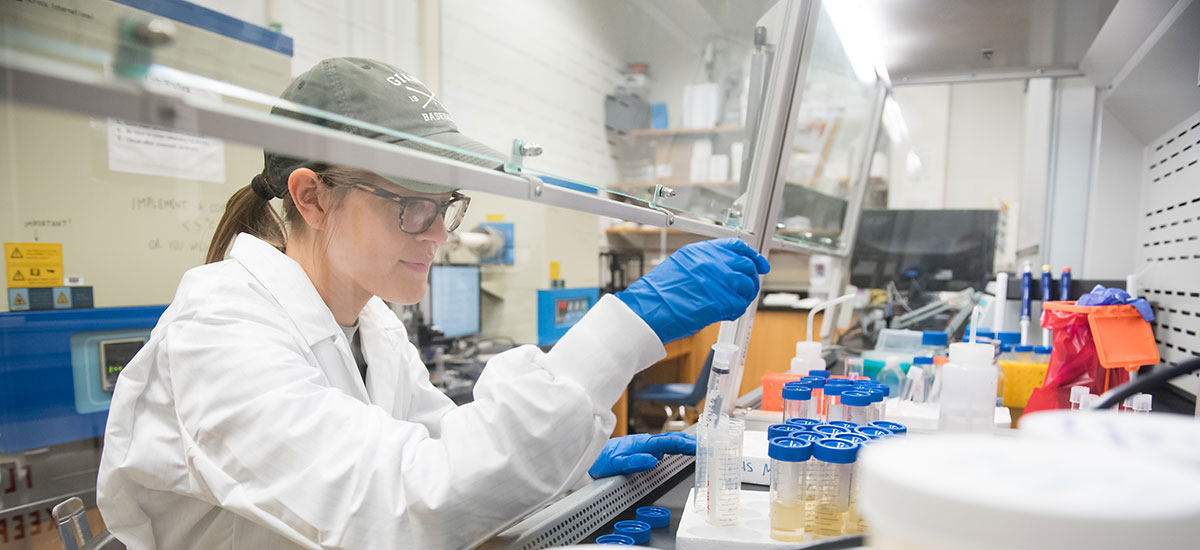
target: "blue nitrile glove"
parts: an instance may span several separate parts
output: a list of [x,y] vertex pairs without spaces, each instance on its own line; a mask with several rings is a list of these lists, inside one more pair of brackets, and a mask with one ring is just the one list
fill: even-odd
[[1120,305],[1125,304],[1134,306],[1147,323],[1154,320],[1153,310],[1148,302],[1141,298],[1132,298],[1125,290],[1118,288],[1106,288],[1101,285],[1096,285],[1091,292],[1083,295],[1077,300],[1076,305],[1085,306]]
[[663,434],[637,434],[612,438],[606,443],[601,453],[588,472],[590,476],[597,479],[617,475],[646,471],[654,468],[658,461],[666,454],[675,454],[694,455],[696,450],[696,441],[693,436],[679,432],[671,432]]
[[715,322],[733,320],[741,316],[757,296],[760,284],[759,275],[769,272],[770,267],[766,259],[740,239],[728,238],[689,244],[679,249],[653,270],[616,295],[652,328],[663,344],[690,335]]

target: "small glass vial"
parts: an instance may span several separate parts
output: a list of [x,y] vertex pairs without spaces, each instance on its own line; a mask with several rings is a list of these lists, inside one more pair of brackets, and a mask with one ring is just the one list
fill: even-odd
[[862,358],[852,357],[844,359],[844,373],[847,378],[853,380],[864,379],[864,362]]
[[815,418],[815,413],[812,400],[812,388],[799,382],[790,382],[785,384],[782,391],[782,395],[784,403],[783,414],[783,421],[785,422],[792,418]]
[[807,472],[814,444],[808,440],[789,438],[770,439],[768,445],[768,455],[771,461],[770,504],[770,537],[776,540],[788,542],[800,542],[805,540],[805,512]]
[[813,449],[814,467],[820,471],[817,475],[815,507],[810,526],[805,530],[818,536],[839,536],[843,535],[845,515],[850,506],[854,467],[857,457],[859,445],[850,441],[836,438],[828,438],[817,441]]

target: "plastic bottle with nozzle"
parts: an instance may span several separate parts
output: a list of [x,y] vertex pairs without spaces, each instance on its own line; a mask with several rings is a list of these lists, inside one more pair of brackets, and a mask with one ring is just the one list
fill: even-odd
[[989,431],[993,429],[998,383],[998,370],[994,362],[994,348],[987,344],[963,342],[950,345],[950,360],[942,367],[941,384],[941,405],[939,411],[939,429],[946,430]]

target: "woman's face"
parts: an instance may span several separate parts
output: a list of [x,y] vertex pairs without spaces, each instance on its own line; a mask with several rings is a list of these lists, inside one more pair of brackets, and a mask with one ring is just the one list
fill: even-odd
[[[448,239],[448,233],[440,215],[424,233],[413,235],[400,230],[400,204],[354,188],[347,195],[336,216],[336,225],[329,248],[330,268],[369,294],[400,304],[416,304],[424,296],[430,267],[438,247]],[[366,182],[380,189],[404,196],[427,197],[442,203],[450,198],[450,193],[431,195],[408,190],[373,174],[363,174]]]

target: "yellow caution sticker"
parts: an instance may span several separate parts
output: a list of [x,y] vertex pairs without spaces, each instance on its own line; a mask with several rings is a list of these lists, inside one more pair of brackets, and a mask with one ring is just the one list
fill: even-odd
[[57,301],[58,304],[69,304],[70,302],[65,293],[66,292],[60,292]]
[[7,286],[11,288],[46,287],[63,286],[63,260],[61,243],[4,243],[4,252]]
[[18,294],[14,297],[13,304],[17,306],[24,306],[28,305],[27,301],[25,300],[23,295]]

